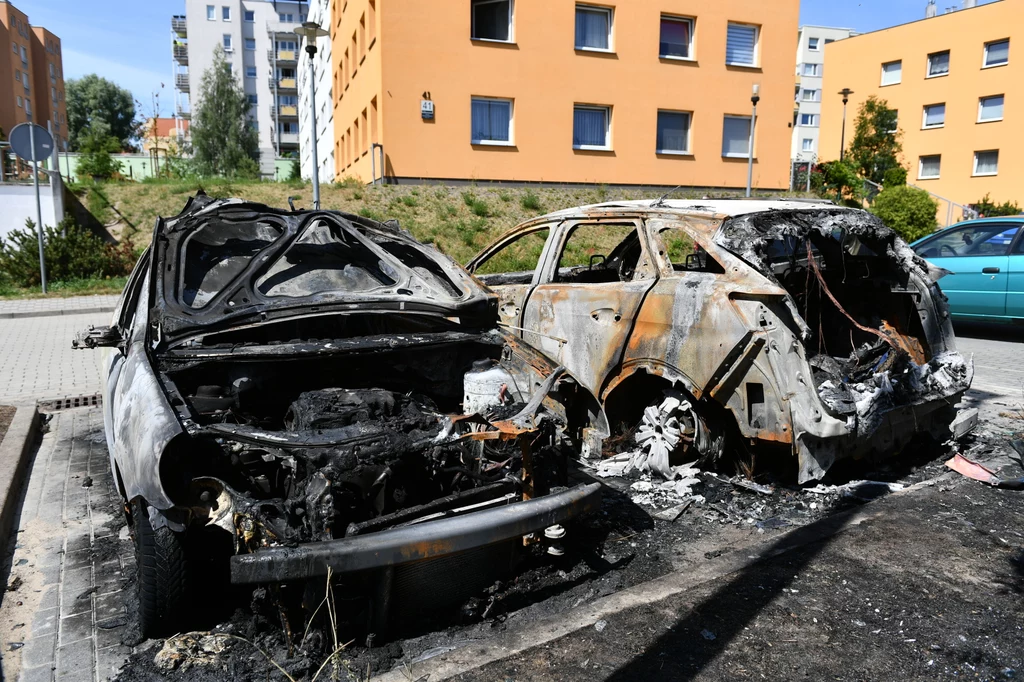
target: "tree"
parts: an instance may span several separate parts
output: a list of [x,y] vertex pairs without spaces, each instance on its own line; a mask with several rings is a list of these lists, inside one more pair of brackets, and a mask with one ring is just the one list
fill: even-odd
[[67,80],[65,88],[67,109],[69,148],[73,151],[80,151],[83,132],[98,122],[105,123],[109,135],[118,140],[120,147],[118,151],[131,151],[135,149],[134,140],[138,137],[141,124],[136,118],[136,110],[134,101],[129,91],[95,74],[90,74],[78,79]]
[[911,242],[935,231],[938,225],[936,220],[937,202],[924,190],[904,185],[884,188],[877,196],[870,210],[907,242]]
[[80,132],[79,148],[81,153],[78,162],[76,173],[79,178],[87,176],[96,179],[108,179],[121,170],[121,163],[113,158],[112,154],[120,151],[121,147],[120,141],[109,133],[107,126],[102,120],[97,122]]
[[259,172],[257,160],[259,140],[257,130],[250,116],[251,105],[226,61],[221,47],[217,46],[214,52],[213,65],[202,74],[197,106],[193,114],[191,134],[195,165],[200,174],[248,177],[257,177]]
[[821,163],[812,171],[812,184],[816,192],[823,197],[843,204],[860,207],[863,196],[863,184],[851,162],[845,159],[841,161],[834,161]]
[[898,157],[902,154],[902,132],[898,130],[897,111],[889,108],[886,101],[870,96],[860,107],[855,123],[855,132],[846,155],[861,176],[877,184],[883,184],[887,170],[902,167]]
[[1001,204],[997,204],[991,201],[989,193],[983,198],[971,206],[978,212],[980,217],[989,217],[1019,215],[1023,211],[1017,203],[1008,201]]

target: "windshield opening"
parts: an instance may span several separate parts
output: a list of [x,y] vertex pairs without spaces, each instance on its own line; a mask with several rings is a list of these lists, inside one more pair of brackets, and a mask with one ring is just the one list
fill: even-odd
[[279,238],[283,230],[266,222],[237,222],[213,221],[205,224],[188,237],[183,248],[184,256],[184,267],[182,271],[181,302],[193,309],[202,309],[239,275],[243,272],[255,256]]

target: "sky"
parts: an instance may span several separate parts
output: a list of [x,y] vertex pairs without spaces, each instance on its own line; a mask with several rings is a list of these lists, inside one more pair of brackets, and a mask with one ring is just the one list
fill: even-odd
[[[159,110],[163,116],[170,115],[174,104],[172,78],[170,19],[173,14],[184,14],[184,0],[11,0],[13,4],[26,13],[32,25],[47,27],[62,40],[65,80],[96,73],[130,90],[142,107],[136,106],[141,116],[151,116],[154,110],[153,95],[159,93]],[[802,0],[800,23],[848,28],[861,32],[873,31],[923,18],[927,0]],[[937,0],[940,10],[960,3],[953,0]],[[980,5],[994,0],[979,0]],[[758,0],[764,2],[774,2],[779,0]]]

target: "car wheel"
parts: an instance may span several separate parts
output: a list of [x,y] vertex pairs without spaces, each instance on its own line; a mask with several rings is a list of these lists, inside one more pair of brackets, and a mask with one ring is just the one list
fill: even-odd
[[696,460],[703,466],[715,465],[724,452],[725,439],[717,424],[701,411],[697,402],[689,395],[674,389],[663,391],[663,396],[648,406],[636,428],[634,439],[639,447],[637,468],[655,471],[671,479],[671,460]]
[[138,500],[132,503],[132,516],[134,528],[134,540],[138,574],[137,584],[139,626],[143,637],[170,633],[175,630],[190,602],[192,587],[184,533],[178,533],[165,526],[158,528],[152,527],[145,503]]

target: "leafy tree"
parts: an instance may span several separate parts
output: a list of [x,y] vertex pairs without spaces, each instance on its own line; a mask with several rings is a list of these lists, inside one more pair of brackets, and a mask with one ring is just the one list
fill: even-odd
[[863,184],[850,160],[823,162],[817,166],[812,173],[812,186],[820,196],[846,205],[860,206],[863,195]]
[[69,148],[73,151],[80,151],[83,133],[98,122],[105,123],[109,135],[118,140],[120,147],[117,151],[135,151],[134,141],[138,138],[141,127],[141,121],[136,120],[136,110],[134,101],[129,91],[95,74],[90,74],[78,79],[68,80],[65,85],[68,123]]
[[904,185],[884,188],[877,196],[870,210],[907,242],[911,242],[935,231],[938,225],[936,218],[938,203],[924,190]]
[[860,107],[855,123],[855,132],[847,152],[847,157],[861,176],[878,184],[883,184],[887,171],[901,167],[899,157],[902,153],[902,132],[897,129],[897,111],[889,108],[886,101],[870,96]]
[[104,121],[96,121],[93,125],[80,132],[79,147],[81,154],[78,161],[77,170],[78,177],[90,177],[94,179],[106,179],[121,171],[121,163],[113,158],[112,154],[121,151],[121,142],[110,133]]
[[1002,204],[997,204],[992,202],[988,193],[983,198],[971,206],[983,217],[990,217],[1018,215],[1022,213],[1022,209],[1014,202],[1007,201]]
[[221,47],[217,46],[214,52],[213,65],[202,74],[197,106],[194,111],[191,128],[193,159],[197,171],[203,175],[219,175],[239,177],[258,177],[258,133],[250,114],[250,103],[235,77],[230,72]]

